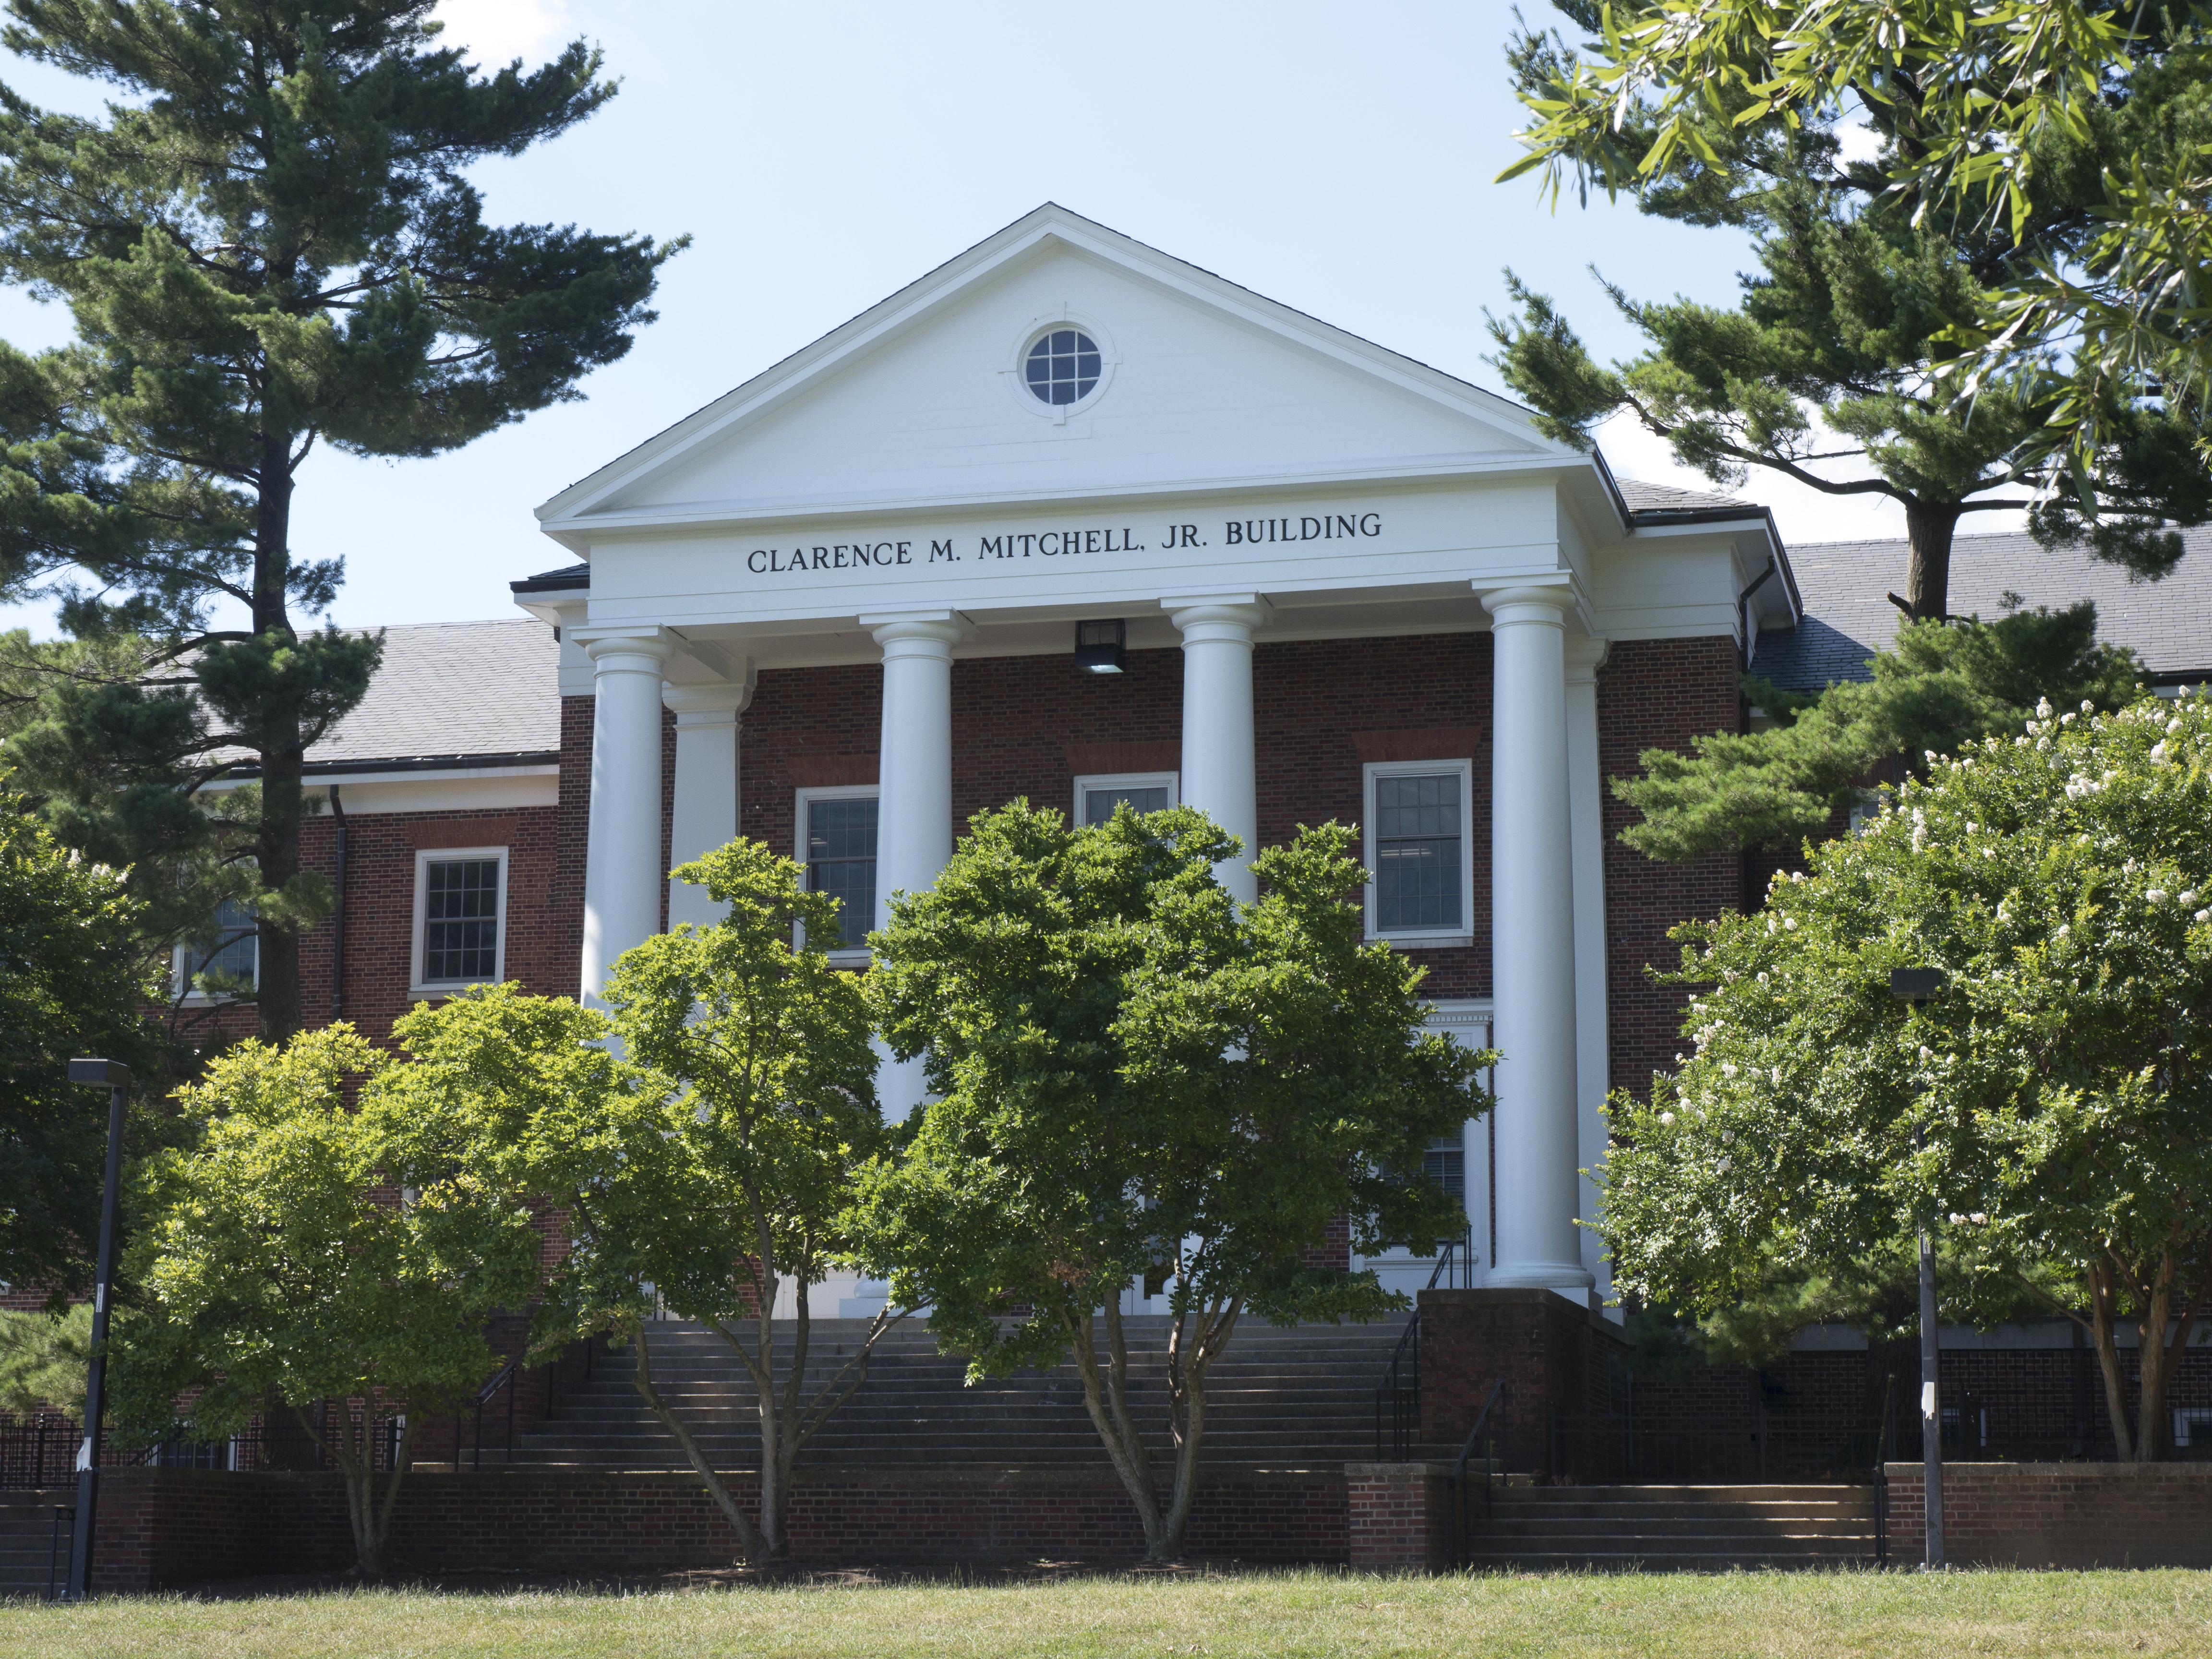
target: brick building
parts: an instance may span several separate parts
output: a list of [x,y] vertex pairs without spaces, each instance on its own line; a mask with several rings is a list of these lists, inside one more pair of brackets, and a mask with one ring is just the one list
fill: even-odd
[[[842,958],[859,965],[889,893],[928,884],[969,814],[1020,796],[1091,819],[1121,801],[1195,804],[1256,846],[1330,817],[1364,826],[1369,930],[1425,965],[1437,1026],[1502,1051],[1496,1112],[1431,1159],[1464,1192],[1480,1286],[1545,1290],[1601,1305],[1608,1280],[1590,1219],[1607,1089],[1638,1086],[1679,1048],[1679,996],[1650,981],[1674,922],[1746,901],[1741,860],[1654,866],[1619,842],[1627,810],[1604,786],[1648,750],[1743,726],[1743,668],[1800,687],[1857,673],[1893,627],[1901,544],[1787,548],[1759,505],[1615,478],[1601,457],[1552,441],[1516,406],[1048,204],[557,495],[538,517],[576,562],[511,584],[526,620],[394,629],[369,699],[311,755],[310,777],[331,807],[309,827],[307,860],[343,880],[341,913],[308,941],[305,1001],[382,1035],[410,1002],[488,979],[589,996],[618,952],[672,921],[708,919],[704,894],[665,878],[671,866],[741,833],[793,854],[847,902]],[[2092,597],[2166,682],[2212,668],[2212,552],[2156,590],[2017,538],[1961,538],[1958,609]],[[867,1311],[881,1287],[847,1280],[817,1291],[817,1314]],[[903,1113],[920,1097],[916,1069],[886,1067],[886,1107]],[[1402,1256],[1376,1265],[1411,1289],[1433,1265]]]

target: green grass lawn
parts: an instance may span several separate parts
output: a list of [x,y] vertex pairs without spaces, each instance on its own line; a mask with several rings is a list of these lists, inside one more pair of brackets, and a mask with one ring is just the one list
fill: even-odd
[[1415,1655],[1492,1656],[1875,1656],[2212,1654],[2212,1573],[2164,1571],[2129,1573],[1746,1574],[1721,1577],[1368,1577],[1322,1572],[1084,1579],[989,1585],[729,1588],[658,1593],[338,1591],[234,1600],[117,1599],[77,1608],[0,1604],[0,1652],[12,1659],[428,1659],[428,1656],[682,1656],[888,1659],[892,1656]]

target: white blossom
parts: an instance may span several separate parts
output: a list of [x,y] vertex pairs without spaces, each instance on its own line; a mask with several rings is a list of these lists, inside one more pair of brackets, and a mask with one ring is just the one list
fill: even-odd
[[1987,1213],[1977,1212],[1969,1213],[1968,1219],[1971,1224],[1977,1225],[1987,1224],[1988,1218]]
[[2092,701],[2085,699],[2081,705],[2081,712],[2087,714],[2094,713],[2094,705]]
[[1721,1068],[1723,1075],[1731,1079],[1736,1076],[1739,1069],[1735,1062],[1723,1062]]
[[2060,716],[2060,723],[2062,726],[2069,726],[2075,721],[2077,717],[2075,713],[2069,712]]
[[2045,696],[2039,702],[2036,711],[2039,718],[2048,720],[2053,714],[2053,707]]
[[2167,758],[2167,745],[2162,739],[2153,746],[2149,753],[2149,758],[2155,763],[2164,763]]
[[2179,734],[2183,729],[2183,721],[2178,717],[2169,721],[2165,729],[2167,735],[2171,736]]
[[1783,923],[1783,927],[1785,931],[1796,931],[1798,925],[1796,920],[1793,917],[1784,917]]
[[1658,1121],[1663,1127],[1673,1127],[1676,1121],[1675,1114],[1670,1110],[1662,1112],[1659,1115]]
[[1923,1044],[1918,1049],[1918,1059],[1923,1063],[1928,1061],[1933,1058],[1932,1049]]
[[2153,906],[2162,905],[2168,896],[2163,889],[2153,888],[2147,890],[2145,896],[2146,901]]
[[2178,895],[2178,902],[2184,906],[2191,906],[2196,903],[2199,896],[2195,889],[2185,889]]

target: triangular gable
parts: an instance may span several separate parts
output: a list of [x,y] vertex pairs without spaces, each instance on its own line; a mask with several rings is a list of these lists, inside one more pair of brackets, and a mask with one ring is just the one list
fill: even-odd
[[[594,530],[886,507],[1249,485],[1284,477],[1359,478],[1591,464],[1589,459],[1540,435],[1526,411],[1505,399],[1302,314],[1049,203],[553,498],[538,511],[547,532],[582,548]],[[1063,314],[1094,321],[1117,379],[1091,410],[1064,423],[1043,417],[1020,390],[1015,362],[1025,331]]]

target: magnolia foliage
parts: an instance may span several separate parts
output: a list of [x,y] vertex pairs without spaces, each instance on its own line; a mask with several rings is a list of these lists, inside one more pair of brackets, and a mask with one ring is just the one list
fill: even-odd
[[[2112,714],[2040,704],[2021,730],[1929,758],[1928,776],[1889,796],[1865,833],[1811,848],[1808,872],[1776,879],[1760,911],[1683,926],[1683,984],[1698,985],[1684,1025],[1692,1048],[1644,1103],[1620,1095],[1601,1220],[1624,1290],[1706,1311],[1750,1293],[1770,1271],[1837,1271],[1905,1247],[1919,1218],[1935,1218],[1944,1249],[2001,1301],[2034,1288],[2089,1328],[2102,1363],[2109,1414],[2123,1455],[2154,1458],[2166,1443],[2165,1388],[2212,1291],[2212,702],[2201,691],[2175,702],[2148,696]],[[1942,969],[1944,992],[1912,1007],[1891,996],[1892,969]],[[2116,1339],[2130,1316],[2142,1334],[2141,1385],[2131,1419]]]

